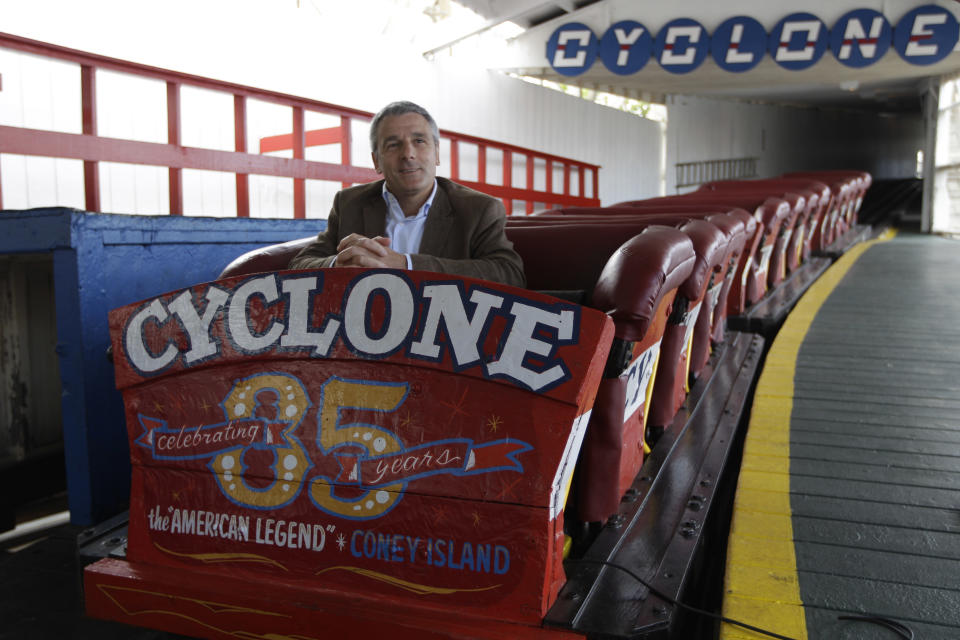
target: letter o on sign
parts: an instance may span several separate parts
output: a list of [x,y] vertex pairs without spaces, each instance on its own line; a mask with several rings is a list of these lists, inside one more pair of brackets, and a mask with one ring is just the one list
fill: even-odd
[[680,18],[671,21],[662,27],[658,33],[654,45],[654,54],[662,67],[669,72],[679,74],[686,73],[694,70],[703,62],[709,50],[709,37],[703,26],[697,21],[687,18]]
[[599,49],[599,54],[603,63],[611,72],[621,75],[626,75],[634,73],[642,69],[650,59],[653,43],[653,39],[648,29],[637,21],[625,20],[611,25],[600,40]]
[[598,53],[598,40],[590,28],[580,23],[568,23],[557,28],[547,42],[547,58],[552,68],[563,76],[576,76],[588,70],[594,62]]
[[958,22],[955,16],[947,9],[934,5],[925,5],[914,9],[902,17],[894,29],[893,42],[895,48],[902,58],[911,64],[924,65],[933,64],[945,58],[954,48],[958,39]]
[[779,21],[769,36],[768,46],[771,57],[781,66],[789,70],[802,70],[814,65],[825,53],[829,37],[826,25],[817,17],[809,13],[794,13]]

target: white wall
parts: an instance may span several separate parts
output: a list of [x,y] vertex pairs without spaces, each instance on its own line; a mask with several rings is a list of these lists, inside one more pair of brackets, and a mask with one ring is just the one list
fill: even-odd
[[[281,0],[178,0],[131,2],[127,0],[32,0],[0,0],[3,31],[71,48],[371,111],[399,98],[413,100],[430,110],[443,128],[601,165],[599,193],[606,204],[640,192],[650,196],[660,193],[661,131],[658,124],[485,70],[480,64],[440,57],[437,62],[423,59],[424,45],[415,39],[419,26],[417,14],[389,8],[417,4],[416,0],[364,0],[364,20],[357,19],[357,3]],[[75,65],[39,62],[29,57],[0,50],[4,86],[0,94],[0,123],[79,133],[79,74]],[[110,73],[98,73],[99,135],[165,142],[165,89],[161,82],[129,80]],[[0,161],[4,207],[17,208],[56,205],[83,207],[81,163],[2,155]],[[165,169],[107,164],[101,168],[102,208],[112,212],[167,213],[168,199]],[[232,102],[219,95],[193,95],[183,90],[183,144],[231,149],[233,142]],[[234,215],[235,197],[231,175],[184,171],[184,203],[187,214]],[[290,217],[293,203],[288,180],[253,176],[251,183],[251,215]],[[248,107],[248,146],[253,150],[258,136],[289,132],[289,113],[252,103]],[[308,217],[325,217],[337,185],[308,180]],[[354,162],[370,166],[365,126],[354,131]],[[307,159],[326,160],[323,149],[309,149]],[[312,125],[308,113],[307,129],[331,125],[319,122]]]

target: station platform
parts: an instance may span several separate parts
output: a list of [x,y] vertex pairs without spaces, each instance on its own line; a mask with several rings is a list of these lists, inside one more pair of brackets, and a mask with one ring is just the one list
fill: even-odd
[[[797,304],[772,344],[755,395],[738,484],[727,556],[723,614],[790,638],[870,639],[901,638],[952,639],[960,637],[960,348],[960,250],[957,241],[928,235],[886,236],[854,247],[824,273]],[[747,640],[767,636],[725,623],[720,636],[726,640]]]

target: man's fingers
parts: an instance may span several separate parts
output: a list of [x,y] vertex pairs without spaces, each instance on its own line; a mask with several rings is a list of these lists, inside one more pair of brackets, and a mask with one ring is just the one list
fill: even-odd
[[378,236],[372,239],[384,247],[389,248],[390,246],[390,238],[381,236]]
[[357,234],[351,234],[342,240],[338,245],[338,253],[342,252],[351,248],[365,251],[373,255],[383,257],[387,256],[387,251],[389,244],[389,240],[386,246],[379,241]]
[[[387,266],[382,261],[381,256],[370,251],[368,243],[358,243],[339,252],[335,263],[337,266],[370,267],[382,267]],[[370,245],[377,245],[370,239],[366,239]]]
[[343,251],[355,245],[363,240],[367,239],[366,237],[356,233],[352,233],[342,239],[339,243],[337,247],[338,253]]

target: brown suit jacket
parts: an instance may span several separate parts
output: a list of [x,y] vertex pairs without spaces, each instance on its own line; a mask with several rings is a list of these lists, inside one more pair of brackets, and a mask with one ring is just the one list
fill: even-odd
[[[521,287],[525,285],[522,261],[504,234],[505,215],[502,203],[496,199],[443,178],[437,178],[438,188],[427,217],[419,253],[410,255],[414,270],[433,271],[478,278]],[[387,207],[382,195],[383,180],[342,190],[336,195],[327,223],[327,229],[292,259],[289,265],[291,269],[331,267],[339,241],[353,232],[372,238],[385,234]]]

